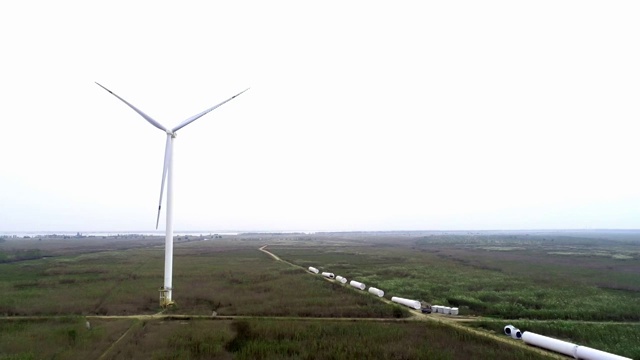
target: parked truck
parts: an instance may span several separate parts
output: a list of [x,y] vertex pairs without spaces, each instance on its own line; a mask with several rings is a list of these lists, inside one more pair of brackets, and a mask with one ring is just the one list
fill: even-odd
[[431,304],[424,302],[426,301],[421,301],[421,311],[422,313],[426,313],[428,314],[432,312]]

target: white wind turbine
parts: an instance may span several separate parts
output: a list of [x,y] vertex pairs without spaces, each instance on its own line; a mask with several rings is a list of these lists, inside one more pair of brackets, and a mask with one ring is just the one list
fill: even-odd
[[178,125],[170,129],[166,128],[161,124],[131,104],[97,82],[95,83],[119,99],[139,114],[153,126],[165,132],[167,136],[161,185],[159,204],[156,225],[156,230],[158,227],[164,187],[166,178],[167,188],[166,231],[165,250],[164,286],[160,290],[160,305],[164,307],[173,304],[172,297],[172,276],[173,254],[173,224],[172,201],[172,163],[173,143],[175,139],[177,131],[194,121],[224,104],[248,90],[248,88],[226,100],[185,120]]

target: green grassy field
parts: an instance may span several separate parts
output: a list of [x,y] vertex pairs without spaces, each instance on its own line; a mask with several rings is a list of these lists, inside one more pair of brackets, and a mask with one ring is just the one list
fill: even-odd
[[[290,241],[269,247],[284,259],[303,266],[314,266],[385,290],[388,297],[397,296],[425,300],[434,304],[459,307],[461,314],[487,317],[495,319],[601,321],[603,328],[587,324],[563,327],[562,338],[574,339],[584,345],[640,359],[638,348],[637,326],[606,323],[631,321],[637,323],[640,319],[640,240],[631,237],[608,239],[545,234],[512,236],[442,235],[414,236],[358,236],[351,241],[345,234],[319,246],[295,244]],[[525,322],[520,329],[553,336],[557,332],[543,328],[540,322]],[[508,324],[498,320],[493,324],[496,329]]]
[[[437,304],[459,307],[463,314],[510,318],[620,321],[640,321],[640,242],[632,243],[600,242],[595,245],[593,240],[556,237],[549,240],[528,236],[524,239],[503,236],[485,237],[437,235],[394,239],[380,238],[356,244],[342,243],[338,246],[300,246],[286,244],[271,246],[272,250],[287,260],[303,266],[316,266],[385,290],[388,294],[425,300]],[[591,255],[558,255],[550,254],[569,247],[580,249],[584,254],[607,252],[611,256]],[[626,258],[618,258],[618,254],[624,254]]]
[[[398,322],[290,320],[199,320],[181,321],[91,320],[91,330],[86,329],[83,320],[78,317],[59,320],[33,321],[22,321],[16,320],[0,323],[0,359],[79,359],[98,358],[104,354],[104,359],[345,359],[368,359],[373,358],[396,359],[494,359],[508,353],[510,359],[545,359],[543,355],[520,349],[440,324],[428,322]],[[124,334],[123,338],[112,346],[115,341]]]
[[[91,331],[86,329],[84,316],[154,314],[161,310],[158,305],[158,289],[162,282],[164,257],[161,238],[133,237],[74,239],[10,239],[0,243],[0,316],[64,316],[59,318],[0,321],[0,359],[81,358],[153,358],[160,359],[239,358],[441,358],[445,359],[496,358],[508,351],[511,358],[538,358],[537,354],[441,324],[429,322],[318,321],[312,317],[392,319],[409,315],[407,311],[381,302],[375,297],[275,260],[257,249],[263,245],[285,260],[303,267],[314,266],[385,290],[385,297],[398,296],[425,300],[433,304],[459,306],[461,314],[484,317],[472,326],[500,334],[506,318],[521,329],[565,339],[614,353],[639,358],[637,323],[605,323],[640,321],[640,241],[629,234],[602,238],[580,234],[489,234],[385,233],[379,234],[356,233],[350,234],[254,234],[204,241],[199,237],[183,238],[176,242],[174,262],[174,298],[178,305],[168,313],[200,315],[238,315],[259,317],[245,320],[178,320],[92,319]],[[606,321],[590,325],[575,321]],[[114,346],[115,341],[126,332],[126,336]],[[261,316],[283,317],[278,321]]]
[[130,326],[134,325],[134,320],[119,320],[115,321],[91,320],[91,330],[87,329],[85,320],[78,317],[67,317],[54,320],[47,319],[27,320],[16,320],[0,321],[0,359],[4,360],[67,359],[98,359]]
[[[174,298],[178,305],[172,312],[207,315],[215,311],[221,315],[300,316],[333,317],[394,317],[393,309],[367,295],[349,291],[338,285],[325,283],[322,279],[310,276],[299,270],[275,262],[267,255],[257,250],[256,242],[247,245],[209,241],[183,244],[176,247],[174,261]],[[0,264],[0,314],[13,315],[109,315],[152,314],[159,311],[158,290],[163,278],[164,250],[157,248],[149,248],[81,254],[70,254],[49,258]]]

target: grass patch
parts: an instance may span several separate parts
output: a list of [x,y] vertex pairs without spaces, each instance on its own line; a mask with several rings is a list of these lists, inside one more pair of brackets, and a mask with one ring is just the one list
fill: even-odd
[[71,317],[53,320],[11,320],[0,322],[0,359],[52,359],[56,358],[71,359],[84,359],[97,358],[131,325],[132,321],[128,320],[109,321],[97,320],[91,320],[91,329],[87,329],[85,319],[77,317]]
[[[214,311],[221,315],[300,316],[313,317],[397,317],[392,307],[382,303],[366,293],[358,293],[335,283],[329,283],[271,258],[258,250],[255,242],[243,246],[208,241],[199,243],[177,244],[174,253],[174,300],[178,303],[174,313],[209,315]],[[158,290],[163,278],[164,255],[162,249],[134,249],[128,251],[106,252],[62,256],[19,263],[0,264],[0,315],[111,315],[152,314],[159,311]]]
[[[637,300],[640,295],[640,260],[636,258],[624,260],[613,259],[610,254],[622,253],[633,254],[640,243],[617,242],[606,240],[543,236],[442,236],[438,235],[413,238],[379,238],[367,243],[354,243],[333,248],[329,245],[299,247],[286,244],[270,247],[274,252],[283,258],[302,266],[313,266],[383,289],[388,295],[420,299],[436,304],[459,307],[461,313],[506,318],[550,319],[600,321],[640,321],[640,304]],[[547,253],[580,246],[582,252],[599,253],[607,252],[608,256],[572,257],[569,263],[566,256],[552,256]]]
[[349,359],[387,358],[396,359],[489,359],[500,358],[508,351],[510,359],[541,359],[543,356],[493,341],[436,323],[418,323],[414,322],[400,323],[359,322],[269,321],[244,321],[234,323],[235,337],[228,343],[227,348],[238,359],[284,358]]

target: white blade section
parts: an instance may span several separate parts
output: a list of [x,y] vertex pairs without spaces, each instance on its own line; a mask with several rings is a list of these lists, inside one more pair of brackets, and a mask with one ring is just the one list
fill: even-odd
[[241,92],[222,102],[202,112],[187,119],[177,126],[170,131],[175,133],[175,132],[194,121],[224,104],[245,92],[250,89],[248,88]]
[[162,177],[161,185],[159,202],[157,218],[156,229],[158,228],[162,202],[163,197],[163,193],[168,170],[170,165],[172,152],[171,153],[172,141],[172,135],[167,134],[167,139],[165,149],[164,163]]
[[96,82],[96,84],[104,89],[119,99],[135,111],[144,118],[150,123],[157,128],[166,132],[168,130],[158,122],[131,104],[114,93],[105,87],[100,84]]

